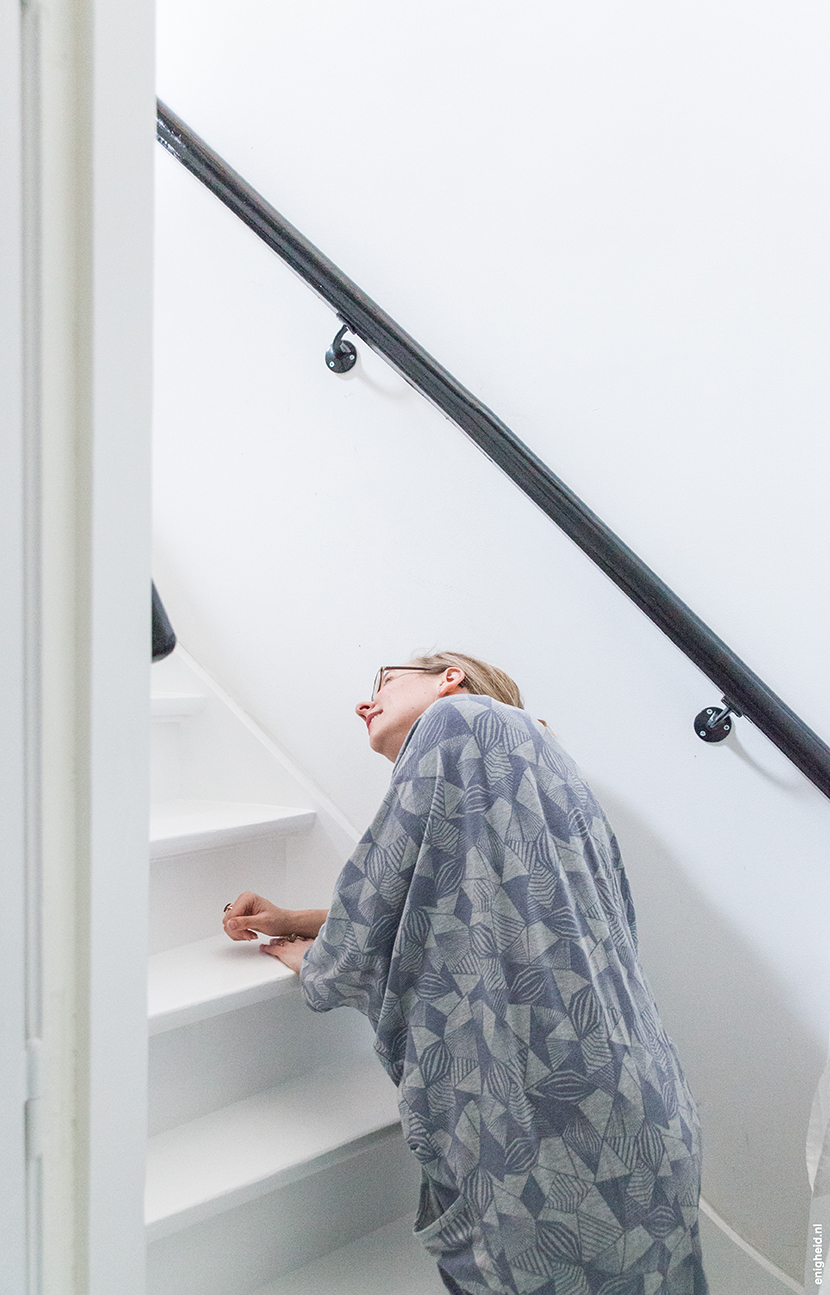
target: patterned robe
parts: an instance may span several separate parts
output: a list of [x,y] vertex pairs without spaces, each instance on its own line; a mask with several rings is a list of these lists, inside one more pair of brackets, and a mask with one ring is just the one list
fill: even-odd
[[457,695],[432,704],[408,734],[381,809],[339,878],[329,918],[304,958],[301,976],[306,1002],[316,1011],[350,1005],[370,1017],[378,1055],[399,1089],[403,1134],[422,1167],[423,1183],[416,1232],[436,1258],[447,1289],[474,1295],[706,1295],[697,1228],[701,1144],[696,1109],[637,958],[635,914],[616,842],[596,799],[553,737],[524,711],[478,696]]

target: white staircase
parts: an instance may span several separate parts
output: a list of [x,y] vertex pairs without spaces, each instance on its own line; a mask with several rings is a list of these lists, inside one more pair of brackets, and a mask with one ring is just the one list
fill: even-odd
[[244,889],[252,889],[290,907],[325,907],[342,863],[354,845],[355,833],[285,755],[180,650],[154,668],[149,968],[150,1122],[147,1185],[148,1295],[275,1295],[299,1289],[378,1295],[438,1295],[443,1289],[433,1265],[410,1235],[419,1176],[398,1124],[396,1091],[373,1054],[369,1024],[351,1010],[315,1015],[304,1006],[297,978],[253,943],[233,943],[221,932],[222,909]]

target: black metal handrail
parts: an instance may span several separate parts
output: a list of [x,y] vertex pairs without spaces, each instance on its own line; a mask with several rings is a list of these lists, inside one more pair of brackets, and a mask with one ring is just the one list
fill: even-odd
[[153,582],[151,588],[151,660],[153,664],[164,659],[172,653],[176,646],[177,640],[165,608]]
[[404,378],[459,426],[715,684],[732,710],[747,717],[826,795],[830,798],[830,748],[741,659],[488,408],[456,380],[162,102],[158,102],[158,140],[296,272],[333,309],[349,329],[393,365]]

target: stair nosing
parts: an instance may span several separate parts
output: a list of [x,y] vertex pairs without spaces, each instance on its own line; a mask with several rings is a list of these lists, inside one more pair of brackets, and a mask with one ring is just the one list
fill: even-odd
[[[287,993],[299,990],[299,982],[295,974],[270,957],[264,965],[269,973],[259,982],[246,985],[238,989],[230,988],[225,994],[212,994],[207,997],[182,999],[178,1005],[157,1011],[150,1005],[148,1012],[148,1033],[152,1036],[227,1012],[236,1010]],[[191,947],[194,951],[194,961],[198,956],[197,950],[208,951],[208,945],[218,951],[226,945],[231,952],[235,945],[225,936],[217,936],[183,945],[152,955],[148,961],[148,972],[151,979],[155,969],[164,964],[155,961],[177,952],[181,953]],[[237,948],[249,950],[252,942],[238,942]],[[148,985],[148,1001],[152,1004],[152,986]],[[254,954],[260,961],[267,955]]]
[[163,1216],[147,1223],[145,1227],[146,1240],[148,1244],[187,1230],[190,1227],[227,1212],[303,1179],[325,1171],[356,1156],[391,1137],[400,1137],[400,1121],[396,1119],[335,1147],[240,1186],[231,1187],[225,1192],[195,1205],[187,1206],[174,1214]]
[[[193,853],[198,851],[222,848],[245,841],[271,836],[287,836],[304,830],[314,823],[317,815],[313,809],[255,803],[211,800],[182,799],[178,801],[157,802],[153,808],[176,805],[205,806],[205,820],[201,826],[195,813],[191,830],[155,835],[151,808],[150,851],[151,860]],[[251,822],[210,823],[210,807],[220,805],[261,811],[260,817]]]
[[[151,1138],[148,1159],[148,1186],[152,1189],[153,1173],[164,1174],[163,1151],[153,1164],[152,1149],[166,1139],[175,1142],[169,1154],[177,1164],[192,1163],[193,1155],[181,1133],[191,1128],[196,1148],[200,1130],[206,1134],[202,1143],[214,1141],[221,1148],[223,1115],[233,1146],[239,1146],[240,1112],[248,1105],[254,1130],[262,1129],[262,1105],[273,1099],[271,1118],[279,1118],[280,1096],[285,1104],[286,1130],[297,1123],[297,1107],[307,1101],[309,1117],[322,1110],[334,1109],[331,1098],[341,1084],[348,1089],[349,1099],[366,1096],[370,1113],[379,1108],[377,1117],[359,1119],[353,1137],[348,1133],[349,1118],[345,1122],[342,1141],[330,1142],[332,1131],[325,1132],[319,1149],[304,1157],[298,1156],[246,1180],[237,1179],[214,1194],[149,1217],[146,1225],[148,1241],[160,1239],[326,1168],[359,1153],[379,1140],[399,1133],[394,1086],[374,1055],[367,1054],[356,1068],[355,1059],[345,1066],[319,1068]],[[315,1097],[313,1082],[315,1076],[329,1081],[319,1086]],[[389,1085],[389,1103],[384,1102],[385,1085]],[[198,1181],[198,1164],[193,1174]]]

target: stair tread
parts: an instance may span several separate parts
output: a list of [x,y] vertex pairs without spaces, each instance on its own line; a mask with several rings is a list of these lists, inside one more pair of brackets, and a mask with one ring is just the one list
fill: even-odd
[[268,804],[205,800],[172,800],[154,803],[151,807],[150,830],[151,858],[157,858],[207,847],[224,845],[264,835],[287,834],[308,828],[315,820],[314,810]]
[[148,1147],[146,1219],[151,1240],[228,1209],[338,1160],[357,1143],[393,1130],[399,1120],[396,1089],[373,1053],[329,1067],[318,1069],[151,1138]]
[[224,933],[153,955],[148,961],[148,1009],[150,1034],[154,1034],[260,1001],[282,992],[290,992],[297,983],[296,975],[276,959],[260,953],[259,942],[232,942]]
[[340,1295],[427,1295],[447,1295],[434,1261],[412,1234],[412,1217],[405,1216],[286,1274],[278,1280],[258,1289],[253,1295],[295,1295],[299,1290],[305,1295],[330,1295],[334,1290]]

